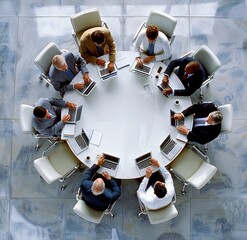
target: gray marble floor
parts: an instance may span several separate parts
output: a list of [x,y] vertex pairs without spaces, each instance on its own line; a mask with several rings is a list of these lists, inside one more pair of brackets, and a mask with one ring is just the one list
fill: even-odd
[[[98,0],[0,0],[0,113],[0,240],[35,240],[118,239],[135,240],[139,239],[200,240],[245,240],[247,235],[247,114],[245,105],[247,101],[247,67],[247,0],[158,0],[154,1],[142,0],[105,0],[103,4]],[[116,214],[113,220],[105,217],[100,225],[96,225],[86,222],[73,213],[72,208],[76,202],[75,195],[81,179],[80,173],[70,179],[68,188],[64,191],[59,190],[59,183],[48,185],[40,179],[33,165],[33,160],[41,155],[42,147],[37,153],[34,149],[34,139],[30,136],[21,133],[19,125],[19,107],[21,103],[33,104],[39,97],[57,96],[52,88],[47,89],[44,83],[38,80],[39,72],[33,61],[38,52],[52,40],[62,47],[77,53],[77,48],[71,36],[72,28],[68,17],[74,13],[96,6],[111,30],[117,44],[117,50],[131,50],[131,41],[137,28],[147,17],[151,9],[161,10],[175,16],[178,20],[175,40],[172,45],[173,59],[204,44],[208,45],[220,59],[222,66],[215,76],[214,80],[204,92],[205,100],[211,100],[219,104],[232,103],[234,111],[234,122],[232,134],[221,136],[210,144],[208,154],[212,163],[219,169],[210,183],[201,190],[189,188],[186,197],[180,194],[181,185],[176,179],[177,201],[176,206],[179,212],[178,216],[167,223],[156,225],[150,225],[146,217],[137,218],[138,204],[134,194],[139,183],[135,180],[125,180],[122,185],[123,193],[114,210]]]

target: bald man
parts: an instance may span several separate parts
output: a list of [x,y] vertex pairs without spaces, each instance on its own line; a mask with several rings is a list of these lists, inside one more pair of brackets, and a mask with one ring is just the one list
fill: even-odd
[[86,203],[88,205],[94,209],[99,210],[106,210],[109,205],[110,204],[114,202],[120,197],[121,192],[120,185],[120,181],[119,183],[115,180],[111,178],[111,177],[107,172],[103,172],[102,175],[96,173],[99,168],[103,165],[104,161],[104,157],[100,157],[96,165],[95,163],[91,168],[87,169],[82,180],[80,188],[81,188],[82,198]]
[[171,61],[167,67],[162,80],[165,85],[169,84],[169,78],[175,68],[178,67],[178,70],[175,72],[182,83],[185,89],[176,89],[168,88],[162,91],[164,95],[169,95],[171,94],[175,96],[189,96],[193,94],[197,89],[199,89],[203,82],[206,78],[206,74],[204,69],[202,65],[192,57],[186,57],[177,59]]

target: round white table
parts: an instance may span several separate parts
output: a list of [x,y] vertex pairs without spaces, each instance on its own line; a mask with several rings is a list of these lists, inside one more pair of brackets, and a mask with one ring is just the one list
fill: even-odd
[[[129,179],[141,177],[136,167],[134,159],[150,151],[152,152],[152,156],[158,160],[161,164],[166,165],[170,162],[160,151],[160,145],[169,133],[182,147],[186,146],[184,142],[176,140],[177,130],[170,125],[170,109],[179,112],[191,105],[191,98],[182,96],[181,97],[173,96],[165,97],[155,84],[157,70],[161,65],[163,73],[167,66],[160,62],[156,62],[152,72],[152,76],[146,78],[131,72],[130,68],[135,58],[134,52],[117,52],[116,60],[128,57],[130,66],[118,70],[118,76],[103,82],[99,76],[95,65],[89,64],[87,65],[89,72],[91,78],[98,83],[89,96],[82,96],[76,91],[70,91],[65,94],[64,99],[79,105],[83,105],[82,116],[76,127],[76,135],[80,134],[82,127],[90,139],[93,129],[103,133],[101,141],[99,146],[90,144],[88,149],[77,156],[83,163],[89,167],[97,162],[96,155],[104,152],[121,158],[116,177],[122,179]],[[171,74],[170,80],[179,88],[183,88],[183,86],[175,74]],[[175,102],[178,98],[180,105],[176,107]],[[86,160],[86,156],[90,156],[90,160]],[[193,121],[191,119],[191,126]]]

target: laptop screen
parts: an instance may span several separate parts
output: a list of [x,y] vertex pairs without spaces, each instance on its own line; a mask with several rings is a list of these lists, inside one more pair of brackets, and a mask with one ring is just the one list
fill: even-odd
[[151,156],[152,158],[151,153],[152,152],[149,152],[135,159],[137,164],[140,162],[144,161],[145,160],[151,160]]
[[169,134],[166,139],[161,143],[160,148],[161,150],[165,148],[164,147],[171,141],[171,137]]

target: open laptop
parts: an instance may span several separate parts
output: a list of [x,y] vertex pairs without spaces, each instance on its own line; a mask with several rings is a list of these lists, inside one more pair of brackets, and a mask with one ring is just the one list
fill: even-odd
[[136,73],[145,77],[147,77],[151,75],[154,65],[155,64],[151,62],[147,64],[143,64],[143,67],[139,67],[137,64],[136,60],[135,59],[134,63],[133,63],[130,71],[134,73]]
[[174,158],[180,151],[182,147],[175,142],[172,138],[171,139],[170,133],[162,143],[161,142],[160,149],[162,154],[164,155],[170,160],[174,159]]
[[118,73],[115,64],[114,66],[114,70],[112,72],[108,72],[108,68],[107,67],[108,63],[104,66],[107,66],[103,68],[99,66],[97,66],[97,70],[99,75],[103,82],[104,81],[108,80],[112,78],[113,78],[113,77],[118,75]]
[[85,151],[89,146],[89,139],[86,134],[84,130],[82,128],[82,130],[81,134],[80,134],[74,138],[69,140],[69,144],[75,153],[77,155],[83,151]]
[[71,116],[69,121],[66,122],[66,124],[75,124],[76,122],[80,120],[81,116],[82,109],[83,105],[79,106],[77,106],[77,107],[73,109],[71,108],[66,108],[67,112],[64,113],[64,115],[69,114]]
[[104,156],[104,160],[105,160],[102,166],[102,167],[97,171],[101,173],[105,171],[109,173],[112,177],[115,177],[118,169],[120,158],[106,153],[101,154]]
[[76,91],[77,91],[84,96],[88,96],[90,94],[97,84],[98,83],[92,80],[91,81],[89,84],[84,84],[84,87],[83,88],[79,90],[80,89],[76,89]]
[[170,120],[171,126],[172,126],[176,127],[180,125],[184,125],[184,121],[185,123],[184,119],[182,119],[178,120],[174,118],[174,114],[177,112],[174,112],[174,111],[170,109]]

